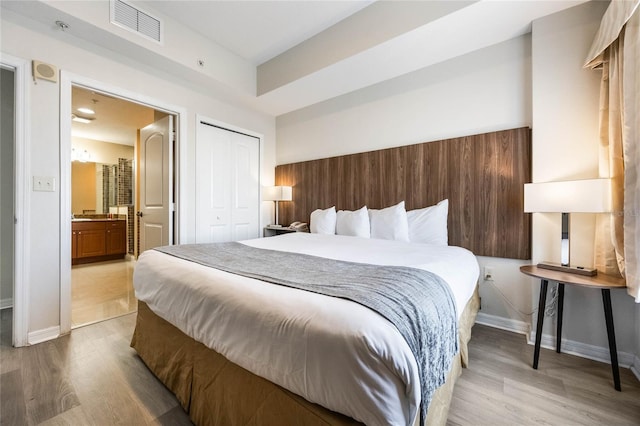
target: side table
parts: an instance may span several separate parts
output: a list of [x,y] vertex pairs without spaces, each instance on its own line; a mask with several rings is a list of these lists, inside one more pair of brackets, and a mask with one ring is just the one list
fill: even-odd
[[263,236],[266,237],[270,237],[283,234],[297,232],[297,231],[288,227],[281,227],[267,226],[263,228]]
[[621,391],[614,326],[611,303],[610,289],[626,288],[625,279],[602,274],[594,276],[586,276],[539,268],[534,265],[520,266],[520,271],[525,274],[540,279],[541,284],[538,311],[536,338],[533,364],[533,368],[537,370],[539,358],[548,283],[549,281],[558,282],[558,312],[556,342],[556,352],[561,353],[561,340],[564,294],[564,285],[573,285],[601,290],[611,359],[611,363],[615,389]]

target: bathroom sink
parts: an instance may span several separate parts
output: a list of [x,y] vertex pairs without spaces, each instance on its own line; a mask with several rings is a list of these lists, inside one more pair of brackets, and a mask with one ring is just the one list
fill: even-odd
[[86,221],[90,221],[93,219],[87,218],[76,218],[72,219],[72,222],[79,222]]

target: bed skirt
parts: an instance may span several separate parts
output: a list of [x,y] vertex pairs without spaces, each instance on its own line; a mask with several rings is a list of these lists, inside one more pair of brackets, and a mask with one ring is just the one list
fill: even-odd
[[[175,395],[193,422],[198,425],[309,425],[347,425],[362,424],[353,419],[310,402],[299,396],[230,362],[222,355],[187,336],[174,326],[158,316],[143,302],[139,301],[136,325],[131,344],[148,367]],[[428,409],[427,425],[445,425],[455,382],[461,373],[461,367],[468,365],[468,343],[480,302],[477,288],[460,318],[459,327],[460,351],[456,356],[446,381],[435,393]]]

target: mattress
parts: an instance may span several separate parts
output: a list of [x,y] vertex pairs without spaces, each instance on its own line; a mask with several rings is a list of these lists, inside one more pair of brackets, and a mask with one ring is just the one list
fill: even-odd
[[[416,362],[406,343],[395,328],[378,314],[356,303],[233,275],[151,250],[140,256],[134,277],[137,298],[146,303],[155,314],[172,324],[183,333],[217,352],[233,363],[312,402],[367,424],[413,424],[418,410],[420,395]],[[477,262],[471,252],[457,247],[447,247],[351,237],[296,233],[282,236],[243,242],[253,247],[294,252],[361,263],[407,266],[428,270],[441,276],[450,286],[460,315],[474,292],[479,273]]]

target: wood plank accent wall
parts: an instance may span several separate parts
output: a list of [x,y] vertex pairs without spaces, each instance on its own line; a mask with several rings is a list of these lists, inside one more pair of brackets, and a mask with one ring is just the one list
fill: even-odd
[[405,200],[407,210],[433,205],[445,198],[449,199],[448,232],[450,245],[462,246],[481,256],[524,259],[531,259],[531,217],[523,212],[524,184],[531,181],[531,132],[529,128],[521,128],[349,155],[276,166],[276,184],[293,186],[293,201],[279,203],[280,223],[287,224],[294,221],[309,222],[311,211],[336,205],[336,209],[355,210],[365,205],[370,208],[384,208]]

